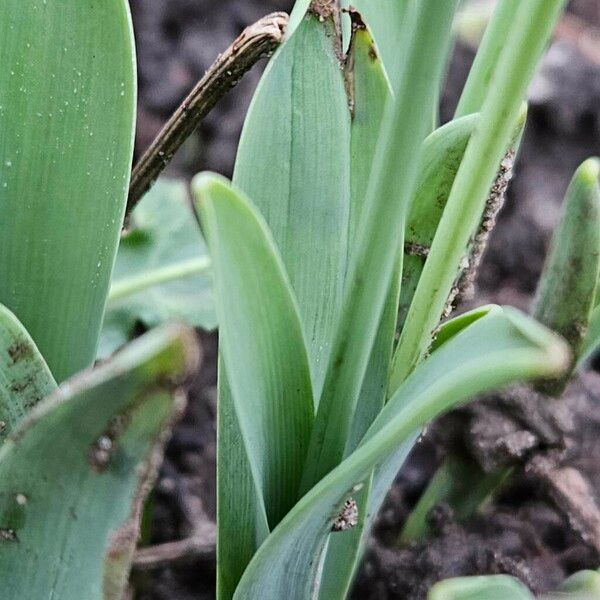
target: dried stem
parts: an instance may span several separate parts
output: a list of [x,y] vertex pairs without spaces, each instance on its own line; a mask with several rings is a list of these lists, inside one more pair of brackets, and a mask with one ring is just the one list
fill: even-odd
[[262,58],[270,56],[283,41],[288,21],[288,15],[281,12],[268,15],[247,28],[242,33],[226,51],[218,57],[214,63],[172,116],[136,165],[132,174],[127,205],[127,213],[129,213],[169,163],[176,152],[191,134],[201,121],[227,92],[236,85],[243,75]]
[[205,531],[203,535],[198,534],[180,541],[170,542],[141,549],[135,553],[132,567],[135,572],[149,571],[169,566],[189,564],[199,560],[214,558],[216,549],[216,533],[213,526],[213,531]]

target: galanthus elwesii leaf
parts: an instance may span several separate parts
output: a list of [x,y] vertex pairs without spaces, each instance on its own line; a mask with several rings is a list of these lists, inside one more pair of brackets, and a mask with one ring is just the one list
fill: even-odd
[[[351,135],[351,201],[349,243],[350,261],[355,248],[354,240],[360,225],[370,173],[386,103],[391,96],[391,90],[372,38],[357,12],[352,12],[353,30],[345,71],[352,110]],[[354,450],[384,404],[395,332],[400,278],[398,268],[393,278],[387,301],[363,383],[346,449],[346,455]],[[320,596],[324,600],[345,598],[362,553],[363,512],[356,527],[344,536],[330,536],[323,568]],[[369,489],[366,485],[361,494],[368,495]]]
[[448,123],[435,131],[425,140],[421,157],[418,181],[406,225],[402,279],[399,312],[399,327],[403,324],[419,280],[426,259],[467,145],[479,119],[478,115],[472,115]]
[[443,316],[450,296],[465,259],[465,253],[484,213],[499,167],[521,118],[523,99],[541,56],[564,8],[567,0],[531,0],[519,3],[512,27],[506,41],[480,115],[480,121],[469,142],[455,180],[415,293],[395,354],[390,379],[390,394],[395,390],[426,354],[431,342],[431,332],[435,330]]
[[132,157],[136,102],[134,45],[127,0],[79,0],[70,2],[5,0],[0,8],[0,53],[2,64],[0,75],[0,212],[7,217],[0,220],[0,301],[18,317],[35,341],[58,382],[93,363],[125,208]]
[[480,44],[475,59],[464,87],[455,114],[455,119],[466,115],[480,112],[494,78],[501,54],[511,29],[514,25],[514,20],[520,0],[501,0],[497,3]]
[[431,111],[424,111],[423,106],[433,108],[433,99],[441,75],[450,38],[451,21],[456,7],[455,1],[441,3],[425,0],[415,6],[405,60],[395,98],[387,105],[369,184],[353,257],[349,267],[343,303],[316,417],[302,487],[305,492],[337,465],[343,458],[361,388],[389,293],[392,279],[397,270],[398,249],[402,243],[404,222],[416,181],[419,151],[431,124]]
[[338,318],[347,266],[350,207],[350,113],[339,57],[333,16],[327,12],[316,14],[318,2],[315,2],[298,27],[269,63],[250,107],[240,142],[233,182],[251,198],[268,224],[285,265],[297,299],[309,352],[317,399],[328,362],[334,330]]
[[28,333],[19,321],[8,309],[0,304],[0,440],[4,440],[21,422],[37,403],[56,389],[56,384],[43,358]]
[[190,203],[185,182],[161,177],[130,214],[128,231],[121,239],[116,259],[98,353],[98,358],[105,358],[130,339],[138,323],[149,329],[173,320],[209,330],[216,328],[216,319],[210,274],[210,262],[206,246]]
[[535,600],[533,594],[520,582],[515,578],[505,575],[469,577],[449,579],[436,584],[429,592],[427,600],[528,600]]
[[196,365],[197,350],[193,332],[177,327],[169,327],[148,334],[101,367],[66,382],[55,392],[37,405],[0,448],[0,572],[3,598],[59,598],[63,600],[120,600],[123,596],[130,561],[137,539],[142,503],[159,464],[165,437],[181,403],[174,391],[174,385]]
[[[589,159],[580,166],[573,178],[566,194],[562,218],[553,236],[552,243],[536,294],[533,313],[538,320],[564,337],[570,344],[575,357],[579,356],[584,338],[587,333],[596,296],[600,265],[600,159]],[[555,382],[554,391],[560,393],[566,382]]]
[[360,12],[365,22],[373,33],[374,40],[386,71],[392,80],[393,88],[396,84],[400,61],[403,55],[399,50],[400,46],[399,38],[405,16],[408,0],[379,0],[375,3],[371,0],[358,0],[348,1],[344,0],[344,4],[349,8],[351,6]]
[[296,301],[283,264],[265,222],[247,199],[224,179],[213,174],[203,174],[196,177],[193,184],[196,205],[207,239],[213,264],[220,331],[221,353],[248,459],[257,489],[261,492],[269,525],[273,528],[296,502],[314,414],[309,363]]
[[261,546],[244,575],[234,597],[238,599],[285,597],[289,600],[303,600],[314,596],[319,586],[319,559],[332,528],[340,535],[351,526],[357,512],[366,508],[354,504],[353,497],[370,475],[371,471],[400,449],[407,453],[422,426],[441,413],[481,393],[515,381],[561,373],[569,363],[569,348],[560,338],[527,317],[511,309],[490,311],[447,341],[419,366],[392,397],[365,436],[357,450],[314,486],[296,505]]

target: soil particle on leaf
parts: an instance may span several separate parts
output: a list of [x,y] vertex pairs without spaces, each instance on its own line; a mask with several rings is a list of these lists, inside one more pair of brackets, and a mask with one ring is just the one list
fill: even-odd
[[27,342],[23,341],[21,342],[17,342],[8,347],[7,351],[12,365],[24,360],[31,355],[31,349]]

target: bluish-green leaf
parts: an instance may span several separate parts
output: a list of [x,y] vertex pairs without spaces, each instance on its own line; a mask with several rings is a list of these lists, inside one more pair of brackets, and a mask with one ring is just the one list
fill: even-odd
[[318,483],[303,497],[263,544],[250,564],[235,595],[236,599],[285,597],[290,600],[304,600],[313,596],[318,589],[318,571],[319,559],[334,522],[345,501],[351,497],[370,475],[372,469],[398,451],[408,452],[419,429],[430,419],[479,393],[519,380],[559,373],[568,365],[568,349],[562,340],[533,321],[511,309],[491,311],[445,343],[416,369],[388,403],[367,434],[358,449]]
[[0,572],[3,599],[54,598],[65,600],[120,600],[124,591],[129,562],[135,547],[141,504],[159,464],[162,446],[178,405],[171,382],[181,379],[193,365],[195,341],[191,332],[174,327],[151,333],[121,353],[111,362],[65,383],[52,395],[38,404],[0,449]]
[[314,410],[309,365],[296,302],[284,267],[265,222],[249,202],[224,179],[214,175],[204,174],[194,180],[193,188],[198,212],[205,231],[213,263],[222,355],[249,463],[257,488],[262,494],[269,525],[275,526],[296,501],[314,415]]
[[411,31],[406,50],[406,60],[399,78],[402,83],[396,92],[396,99],[388,101],[363,213],[356,241],[357,249],[350,266],[342,310],[312,435],[308,459],[303,480],[303,490],[307,490],[340,462],[343,457],[356,406],[397,263],[398,252],[403,240],[404,221],[416,180],[420,149],[430,125],[434,93],[440,80],[450,36],[451,21],[456,5],[455,1],[440,3],[425,0],[415,7]]
[[350,205],[350,115],[340,62],[334,48],[334,26],[331,18],[321,22],[313,13],[308,13],[292,36],[271,60],[255,95],[245,123],[235,167],[234,182],[252,199],[267,222],[284,262],[297,298],[306,338],[308,342],[315,389],[320,390],[328,360],[341,301],[347,264]]
[[[354,241],[361,222],[369,178],[375,153],[386,102],[392,94],[380,59],[374,49],[371,34],[360,22],[356,22],[346,64],[346,74],[352,107],[351,142],[351,204],[349,245],[350,261],[356,248]],[[354,450],[384,404],[396,323],[400,278],[399,267],[393,277],[385,308],[374,344],[360,394],[345,451],[346,456]],[[346,597],[362,552],[363,513],[360,517],[358,526],[349,535],[332,537],[329,541],[323,569],[320,597],[324,600],[333,600]],[[368,497],[368,484],[361,493]]]
[[189,199],[185,182],[162,178],[150,190],[132,212],[127,233],[121,239],[115,265],[98,354],[102,359],[129,340],[137,323],[152,328],[171,320],[183,322],[191,326],[212,330],[216,325],[216,319],[210,274],[210,259]]
[[125,207],[132,156],[135,119],[135,66],[133,37],[127,0],[28,1],[4,0],[0,7],[0,212],[0,302],[13,311],[30,333],[58,381],[91,364],[94,359]]

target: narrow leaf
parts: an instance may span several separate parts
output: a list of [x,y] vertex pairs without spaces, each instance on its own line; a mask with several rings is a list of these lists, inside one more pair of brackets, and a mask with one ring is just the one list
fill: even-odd
[[[353,23],[353,32],[346,65],[346,77],[352,108],[351,141],[351,199],[349,247],[350,261],[356,248],[352,242],[361,224],[366,193],[386,103],[391,95],[390,87],[370,33],[357,12],[351,12]],[[398,266],[394,275],[361,390],[344,455],[352,453],[384,404],[396,323],[400,279]],[[361,556],[363,545],[362,540],[364,513],[359,516],[359,524],[345,536],[331,536],[324,561],[320,597],[324,600],[333,600],[346,597]],[[361,493],[368,497],[369,489],[367,484]]]
[[496,73],[501,55],[514,22],[520,0],[500,0],[495,7],[492,17],[487,26],[464,88],[454,118],[459,118],[466,115],[480,112],[484,103]]
[[424,142],[415,196],[412,202],[406,226],[401,291],[399,310],[399,326],[403,325],[416,289],[427,257],[468,143],[479,120],[477,114],[452,121],[433,132]]
[[115,600],[122,597],[130,558],[135,547],[141,504],[160,461],[161,448],[178,405],[170,382],[180,380],[193,365],[195,341],[190,333],[176,326],[149,334],[110,362],[65,384],[36,407],[0,449],[0,574],[5,598],[59,598],[63,600]]
[[210,330],[216,327],[216,318],[212,292],[212,282],[209,275],[210,263],[206,246],[188,198],[186,184],[182,181],[161,178],[139,203],[131,214],[127,233],[121,238],[112,279],[98,356],[104,358],[129,340],[138,322],[149,329],[173,320]]
[[409,451],[415,435],[425,423],[441,413],[481,392],[518,380],[559,372],[567,366],[569,350],[560,339],[531,320],[513,310],[491,311],[447,342],[418,367],[388,403],[363,440],[359,448],[304,496],[261,546],[242,579],[234,598],[287,598],[291,600],[305,600],[319,591],[318,572],[319,558],[336,519],[346,501],[355,494],[374,468],[400,449],[405,453]]
[[248,459],[257,487],[262,494],[270,527],[276,525],[296,501],[314,413],[309,365],[296,302],[283,265],[266,224],[247,200],[230,186],[226,180],[214,175],[204,174],[197,177],[193,184],[196,206],[206,234],[213,263],[221,341],[221,351]]
[[94,358],[125,206],[132,157],[135,116],[135,68],[133,36],[127,0],[78,0],[74,2],[28,2],[5,0],[0,9],[0,55],[3,61],[0,76],[0,210],[4,216],[0,223],[0,302],[12,310],[31,334],[58,382],[91,364]]
[[406,64],[402,71],[396,100],[388,103],[364,209],[365,216],[358,233],[356,254],[350,266],[344,301],[317,415],[303,481],[303,491],[308,490],[342,460],[352,422],[352,419],[395,268],[406,213],[416,180],[419,150],[429,128],[433,93],[441,77],[456,1],[440,3],[425,0],[415,7],[414,25],[406,52]]
[[406,320],[395,359],[391,380],[391,390],[395,390],[427,352],[431,339],[431,333],[439,323],[464,257],[465,250],[481,216],[493,182],[518,120],[521,105],[535,68],[565,4],[565,0],[532,0],[526,3],[520,3],[485,102],[481,112],[481,121],[469,143],[454,184]]
[[26,330],[14,315],[7,309],[0,305],[0,440],[4,440],[21,422],[40,400],[55,390],[56,384],[43,358]]
[[[600,159],[590,159],[582,164],[574,176],[566,195],[561,221],[554,234],[550,251],[538,286],[533,314],[538,320],[564,337],[572,347],[575,357],[579,356],[584,338],[587,332],[595,298],[600,267]],[[556,382],[556,392],[563,388],[564,384]]]

